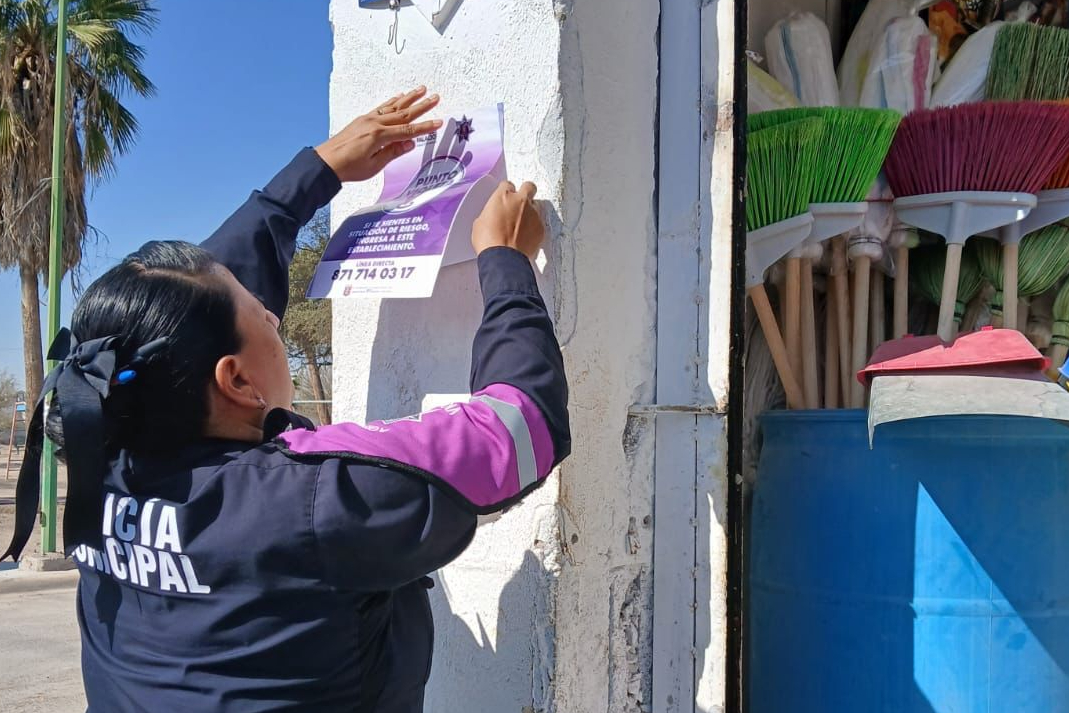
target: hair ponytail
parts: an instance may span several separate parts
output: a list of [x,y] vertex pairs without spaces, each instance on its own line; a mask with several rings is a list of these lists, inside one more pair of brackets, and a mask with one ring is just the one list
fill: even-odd
[[[203,436],[208,415],[208,387],[219,359],[240,349],[234,302],[223,282],[213,272],[218,266],[207,251],[184,242],[150,242],[92,284],[79,302],[72,320],[73,334],[65,331],[50,350],[49,358],[63,361],[46,379],[42,397],[55,390],[48,418],[47,435],[62,448],[67,463],[68,486],[63,533],[66,554],[82,543],[99,543],[103,487],[108,462],[122,450],[164,453],[182,448]],[[16,491],[16,529],[10,545],[0,559],[19,556],[31,534],[39,497],[39,461],[46,427],[40,403],[31,417],[25,456]]]

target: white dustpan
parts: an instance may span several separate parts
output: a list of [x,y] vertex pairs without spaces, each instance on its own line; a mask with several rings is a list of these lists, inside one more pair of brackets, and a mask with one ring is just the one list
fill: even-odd
[[789,407],[796,409],[802,408],[805,402],[802,390],[792,369],[784,341],[764,287],[764,273],[774,263],[804,243],[810,232],[813,221],[811,213],[804,214],[746,233],[746,290],[752,300],[774,363],[783,384]]
[[1024,219],[1037,204],[1036,195],[1024,193],[980,191],[956,191],[895,198],[894,204],[899,221],[943,236],[948,245],[939,315],[938,335],[946,342],[953,338],[953,309],[957,292],[962,246],[969,237],[1018,222]]

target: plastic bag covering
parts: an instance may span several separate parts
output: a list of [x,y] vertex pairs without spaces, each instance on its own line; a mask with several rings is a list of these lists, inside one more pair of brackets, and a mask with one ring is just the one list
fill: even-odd
[[[886,243],[889,237],[895,221],[892,203],[893,197],[885,177],[881,172],[866,198],[868,205],[864,221],[861,226],[847,232],[847,237],[852,240],[859,238],[876,238],[882,243]],[[868,256],[875,260],[879,260],[883,256],[873,251],[859,253]]]
[[778,81],[798,98],[803,106],[839,106],[839,93],[835,75],[830,38],[827,26],[816,15],[806,12],[795,12],[776,23],[766,35],[765,44],[770,72]]
[[877,108],[890,108],[905,114],[929,104],[937,66],[937,43],[927,26],[918,16],[895,18],[887,26],[875,46],[863,84],[859,101],[861,106]]
[[930,103],[931,107],[948,106],[979,101],[985,99],[985,84],[996,35],[1003,22],[994,22],[970,36],[959,49],[947,66],[933,91]]
[[762,112],[799,106],[797,98],[773,77],[756,65],[753,61],[747,59],[747,90],[748,112],[752,114]]
[[838,78],[841,106],[860,106],[862,86],[869,69],[872,54],[889,23],[898,18],[915,16],[924,8],[931,4],[933,0],[869,0],[849,40],[839,65]]

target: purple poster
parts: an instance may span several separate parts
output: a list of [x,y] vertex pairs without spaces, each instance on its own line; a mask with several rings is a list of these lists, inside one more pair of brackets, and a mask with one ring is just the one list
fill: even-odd
[[472,224],[505,174],[503,150],[503,105],[499,105],[449,119],[439,132],[418,139],[416,149],[386,167],[382,193],[377,203],[346,218],[328,244],[309,289],[308,297],[386,297],[419,298],[432,295],[439,268],[474,258],[470,242]]

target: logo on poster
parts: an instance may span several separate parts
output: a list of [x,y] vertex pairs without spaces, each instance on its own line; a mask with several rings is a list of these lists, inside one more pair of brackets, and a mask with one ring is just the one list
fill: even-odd
[[465,164],[459,159],[449,155],[432,159],[423,165],[413,178],[409,185],[395,200],[387,212],[392,213],[401,213],[408,212],[429,203],[449,188],[463,180],[465,173]]

